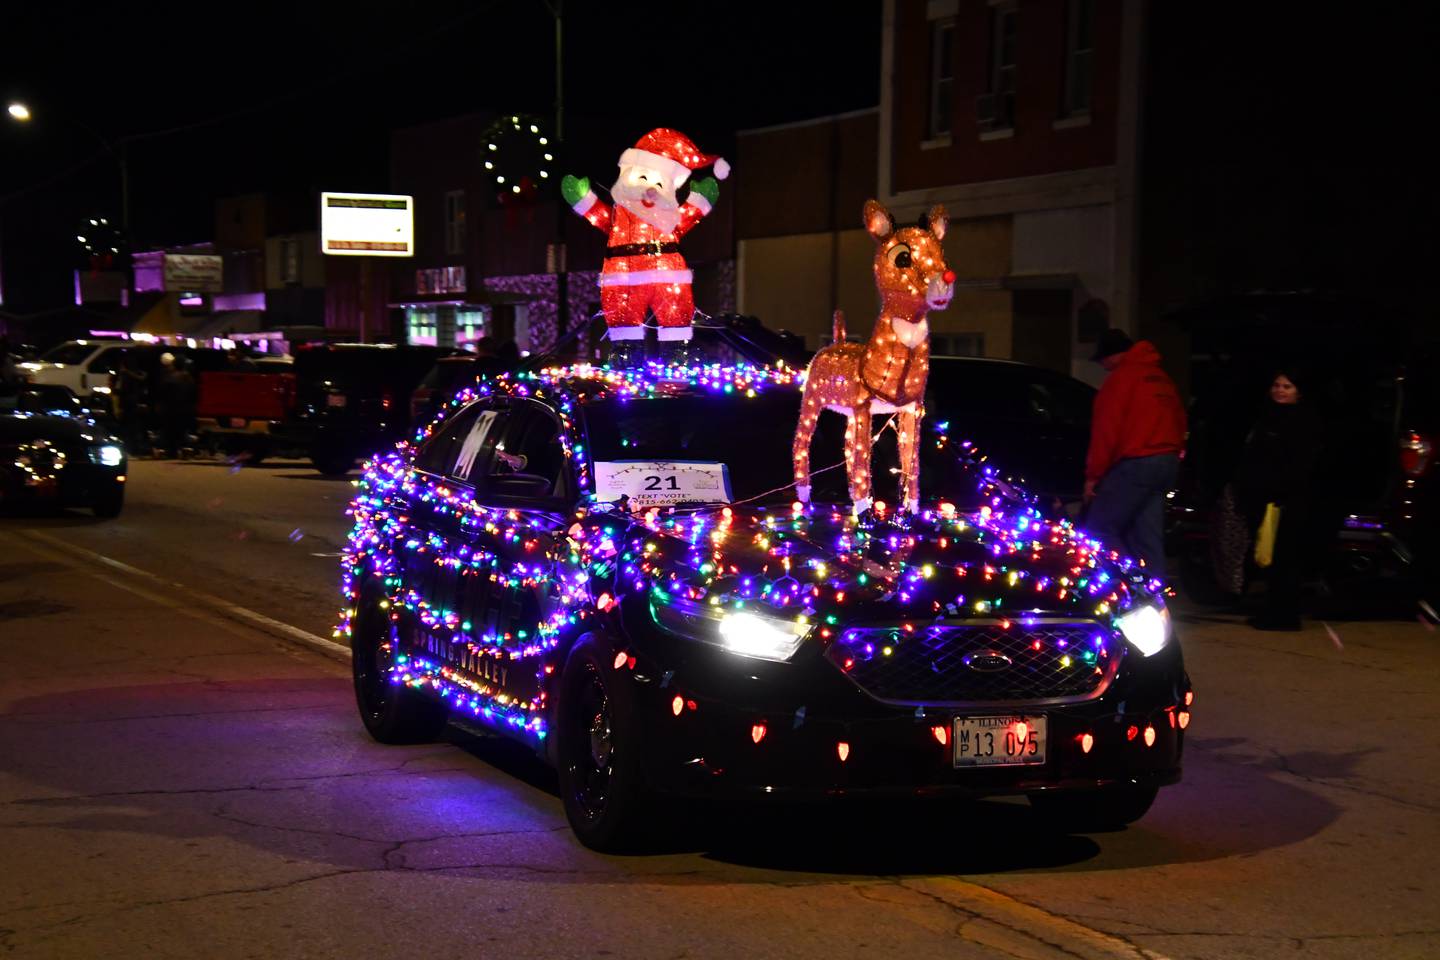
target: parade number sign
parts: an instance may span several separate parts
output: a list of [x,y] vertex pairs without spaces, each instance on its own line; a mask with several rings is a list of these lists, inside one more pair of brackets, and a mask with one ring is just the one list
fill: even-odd
[[686,502],[727,503],[731,500],[728,468],[724,463],[705,461],[633,461],[600,461],[595,463],[596,491],[597,499],[603,502],[616,502],[624,495],[633,509]]

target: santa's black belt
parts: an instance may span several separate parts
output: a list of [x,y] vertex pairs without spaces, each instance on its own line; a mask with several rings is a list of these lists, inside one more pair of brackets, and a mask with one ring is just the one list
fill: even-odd
[[605,259],[611,259],[624,257],[667,254],[680,252],[680,245],[676,242],[667,242],[651,241],[653,242],[624,244],[608,247],[605,254]]

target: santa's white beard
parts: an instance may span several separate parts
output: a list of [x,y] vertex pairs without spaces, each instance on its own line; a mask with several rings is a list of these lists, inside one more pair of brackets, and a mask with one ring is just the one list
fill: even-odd
[[644,205],[645,189],[637,189],[627,184],[623,177],[611,189],[612,198],[617,206],[624,208],[637,218],[663,233],[670,234],[678,227],[680,220],[679,204],[674,195],[670,193],[658,193],[654,198],[653,205],[648,207]]

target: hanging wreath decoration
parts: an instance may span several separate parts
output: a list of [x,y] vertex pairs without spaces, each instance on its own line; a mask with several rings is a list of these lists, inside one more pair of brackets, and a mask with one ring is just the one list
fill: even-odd
[[128,244],[121,229],[104,218],[88,218],[77,227],[75,238],[79,248],[79,263],[94,273],[114,269],[128,253]]
[[517,114],[502,117],[493,123],[483,134],[482,157],[483,167],[495,188],[497,203],[502,206],[531,205],[539,199],[540,189],[550,178],[555,160],[555,148],[539,117]]

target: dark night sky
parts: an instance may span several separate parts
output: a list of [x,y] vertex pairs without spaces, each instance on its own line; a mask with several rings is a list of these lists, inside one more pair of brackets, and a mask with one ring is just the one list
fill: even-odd
[[[6,61],[0,64],[0,95],[29,104],[36,118],[24,127],[0,116],[0,244],[4,245],[6,308],[21,311],[57,305],[53,283],[82,218],[106,213],[119,220],[119,166],[100,141],[128,139],[132,232],[138,246],[209,240],[216,196],[263,190],[384,190],[389,130],[446,116],[490,110],[551,113],[554,96],[554,24],[542,0],[385,3],[371,1],[336,6],[311,2],[282,5],[105,4],[80,15],[60,4],[27,3],[6,11]],[[568,0],[566,15],[566,113],[615,119],[617,145],[655,125],[677,126],[705,144],[739,129],[870,106],[878,101],[880,2],[795,4],[746,2],[668,4],[652,8]]]

